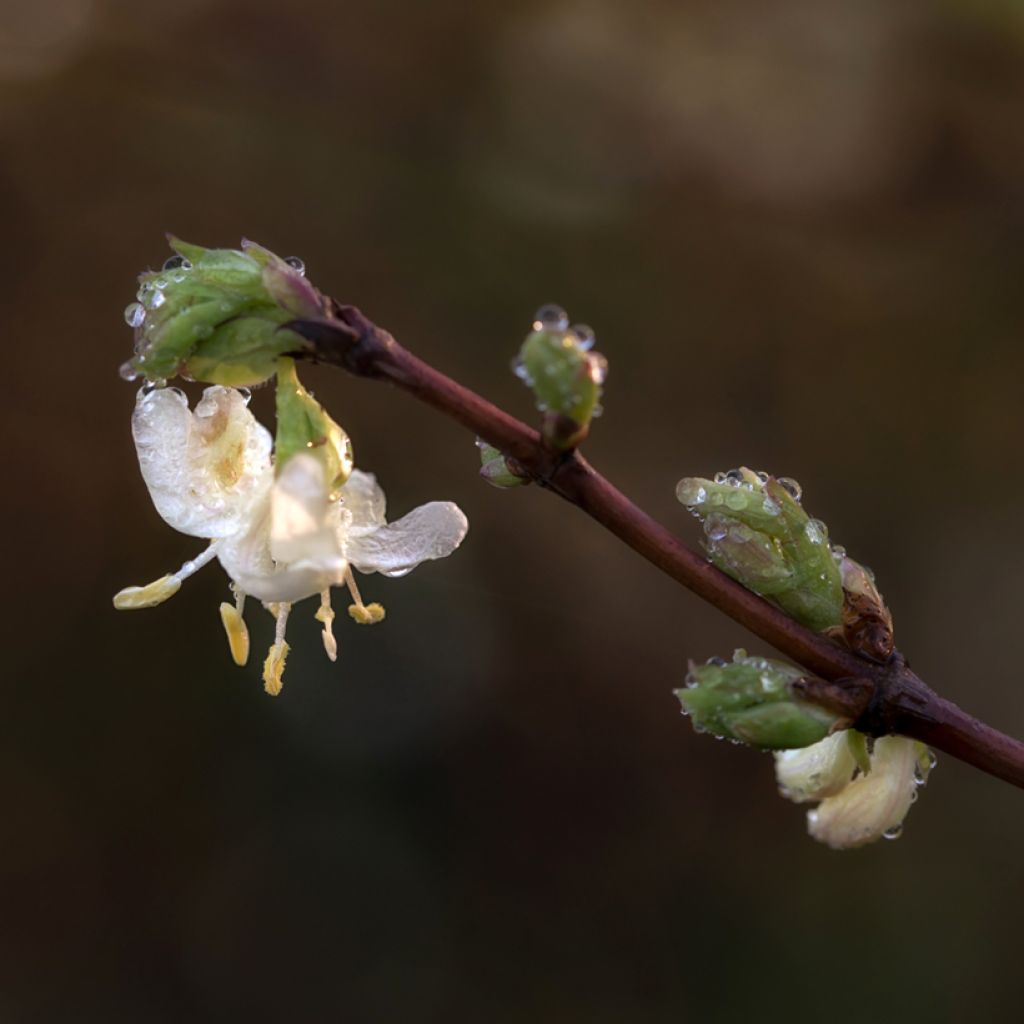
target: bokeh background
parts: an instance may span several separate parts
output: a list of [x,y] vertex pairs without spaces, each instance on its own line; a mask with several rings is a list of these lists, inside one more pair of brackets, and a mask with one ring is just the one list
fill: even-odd
[[535,488],[499,493],[478,481],[472,438],[402,394],[322,368],[303,375],[353,437],[359,464],[378,473],[396,515],[429,498],[458,500],[473,524],[461,551],[402,580],[366,579],[363,593],[388,607],[387,623],[368,631],[339,618],[339,663],[324,659],[311,603],[294,613],[284,695],[264,696],[258,668],[273,622],[250,604],[254,657],[246,671],[231,665],[216,612],[227,582],[214,565],[158,610],[115,614],[110,595],[176,567],[198,548],[159,521],[140,479],[128,430],[135,389],[116,375],[132,344],[122,316],[139,270],[162,263],[166,229],[207,245],[234,245],[242,235],[306,260],[312,280],[341,300],[357,303],[420,355],[519,414],[530,416],[529,396],[507,367],[537,305],[556,300],[594,327],[611,364],[604,414],[586,448],[593,461],[651,512],[695,543],[698,529],[672,497],[677,478],[744,463],[801,479],[808,505],[850,551],[873,566],[895,613],[899,644],[935,688],[1012,733],[1024,734],[1020,633],[1024,218],[1024,9],[1013,0],[802,0],[414,2],[4,0],[0,5],[0,299],[4,340],[5,628],[0,757],[0,1022],[360,1021],[574,1022],[1019,1020],[1024,807],[1020,793],[944,757],[898,842],[837,855],[805,837],[802,811],[776,797],[769,758],[694,735],[672,696],[688,660],[760,644],[653,570],[585,517]]

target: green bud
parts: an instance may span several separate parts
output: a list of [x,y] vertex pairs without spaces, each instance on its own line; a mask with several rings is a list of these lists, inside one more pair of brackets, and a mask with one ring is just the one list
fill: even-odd
[[807,676],[801,670],[782,662],[749,656],[741,649],[735,652],[731,664],[715,658],[700,666],[691,665],[686,687],[676,691],[684,712],[692,718],[695,729],[763,749],[783,750],[806,747],[825,738],[839,720],[838,716],[818,706],[797,699],[792,693],[792,683]]
[[486,482],[498,488],[507,489],[528,484],[530,480],[513,472],[509,467],[506,459],[498,449],[477,438],[476,443],[480,453],[481,464],[480,475]]
[[745,467],[716,475],[715,479],[685,478],[677,485],[677,496],[703,523],[708,554],[712,562],[743,585],[774,602],[796,620],[819,632],[841,625],[843,606],[842,580],[828,540],[827,526],[809,517],[801,505],[799,484],[787,478],[774,478],[765,473],[754,473]]
[[591,328],[580,325],[569,328],[567,315],[559,307],[549,306],[538,311],[534,323],[534,329],[527,337],[514,364],[515,373],[533,390],[539,411],[543,412],[542,435],[551,446],[563,450],[575,447],[587,436],[591,419],[602,412],[599,403],[607,373],[607,361],[601,354],[590,351],[594,340]]
[[243,241],[241,250],[207,249],[170,238],[171,245],[177,254],[160,271],[141,274],[138,301],[126,310],[126,319],[135,330],[135,357],[122,367],[122,375],[131,379],[141,374],[150,380],[162,380],[180,373],[203,382],[235,386],[257,385],[274,374],[278,356],[301,349],[305,343],[299,336],[279,328],[297,316],[317,316],[323,313],[323,299],[297,268],[254,243]]
[[851,649],[882,663],[888,661],[895,648],[892,616],[881,595],[872,572],[847,556],[843,548],[834,548],[834,555],[839,558],[839,567],[844,595],[842,636]]
[[287,357],[279,359],[277,373],[278,380],[276,395],[277,431],[275,441],[275,466],[278,471],[292,457],[301,452],[314,455],[323,462],[327,481],[332,491],[342,487],[353,469],[353,456],[351,443],[347,435],[298,380],[294,360]]

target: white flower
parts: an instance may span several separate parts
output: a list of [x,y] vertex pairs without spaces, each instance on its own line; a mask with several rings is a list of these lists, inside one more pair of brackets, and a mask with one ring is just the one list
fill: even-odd
[[900,833],[904,819],[916,797],[917,787],[925,782],[932,763],[930,753],[924,745],[907,737],[889,736],[874,740],[867,771],[853,776],[859,762],[847,732],[841,732],[802,750],[776,753],[776,772],[783,795],[797,802],[821,800],[820,804],[806,815],[811,836],[834,849],[856,848],[883,838],[894,838]]
[[359,623],[379,622],[385,615],[380,604],[363,604],[351,570],[400,577],[422,562],[449,556],[464,539],[469,525],[462,511],[451,502],[429,502],[390,525],[385,520],[385,496],[372,474],[354,470],[338,494],[331,494],[322,461],[311,453],[297,453],[275,473],[269,433],[252,416],[240,391],[217,386],[207,388],[193,412],[180,390],[162,389],[140,392],[133,418],[133,432],[143,476],[160,516],[178,531],[212,540],[203,554],[146,587],[127,587],[114,598],[115,608],[128,609],[155,606],[174,594],[184,580],[216,556],[231,579],[237,602],[221,604],[221,615],[236,663],[244,664],[248,656],[248,634],[241,614],[246,594],[262,600],[277,617],[276,638],[263,668],[267,692],[278,693],[288,646],[283,637],[291,604],[318,593],[322,600],[317,616],[324,625],[324,645],[333,661],[336,654],[329,588],[345,584],[354,598],[349,613]]

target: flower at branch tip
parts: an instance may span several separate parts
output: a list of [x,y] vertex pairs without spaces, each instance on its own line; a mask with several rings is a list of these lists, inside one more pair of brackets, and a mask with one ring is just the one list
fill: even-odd
[[686,687],[675,691],[685,713],[691,717],[695,729],[763,749],[784,749],[806,747],[823,739],[839,722],[839,717],[816,705],[805,702],[794,696],[790,685],[807,674],[783,662],[748,656],[744,650],[737,649],[730,663],[716,657],[699,666],[691,664]]
[[135,356],[120,369],[125,379],[134,380],[141,376],[154,383],[179,374],[198,381],[240,387],[258,384],[274,375],[278,356],[304,348],[305,342],[296,334],[279,328],[292,318],[322,316],[326,303],[316,288],[305,279],[302,263],[295,258],[283,259],[255,243],[243,240],[240,250],[208,249],[168,236],[174,254],[160,270],[141,273],[137,301],[126,307],[125,319],[135,332]]
[[[113,599],[116,609],[152,608],[177,592],[183,581],[216,557],[230,577],[235,600],[219,607],[233,660],[244,665],[250,650],[243,614],[246,596],[260,599],[276,619],[275,641],[263,665],[266,692],[278,694],[288,649],[285,630],[291,605],[318,594],[325,649],[333,661],[337,653],[329,591],[343,585],[351,595],[350,615],[360,625],[382,621],[385,612],[378,603],[364,604],[352,571],[402,577],[423,561],[449,556],[464,539],[469,525],[459,507],[449,502],[430,502],[391,524],[385,518],[385,496],[373,475],[353,469],[347,436],[297,383],[293,367],[282,365],[278,409],[286,428],[273,455],[271,437],[247,408],[248,396],[230,387],[210,386],[192,411],[184,394],[173,388],[142,388],[137,398],[132,428],[142,474],[158,513],[175,530],[211,541],[200,555],[147,586],[125,588]],[[298,446],[293,431],[323,432]]]
[[714,479],[684,478],[676,487],[677,498],[703,523],[707,555],[716,566],[754,592],[775,603],[795,620],[819,632],[842,626],[844,596],[840,572],[829,541],[827,527],[820,520],[812,519],[802,507],[800,484],[789,478],[777,478],[744,467],[717,474]]
[[924,744],[906,737],[890,736],[875,739],[869,753],[862,735],[847,729],[803,750],[776,752],[776,772],[782,794],[797,802],[822,801],[807,814],[808,830],[812,837],[834,849],[847,849],[862,846],[882,838],[895,839],[901,832],[904,819],[934,764],[934,757]]
[[496,448],[477,438],[476,443],[479,450],[481,462],[480,476],[487,482],[496,488],[505,489],[526,485],[530,483],[529,478],[517,474],[510,468],[504,455]]
[[550,447],[567,451],[582,442],[587,435],[591,420],[603,412],[599,403],[608,369],[607,359],[592,349],[595,339],[592,329],[584,325],[569,326],[568,315],[559,306],[547,305],[537,311],[529,334],[512,366],[515,374],[533,390],[539,411],[543,414],[541,434]]

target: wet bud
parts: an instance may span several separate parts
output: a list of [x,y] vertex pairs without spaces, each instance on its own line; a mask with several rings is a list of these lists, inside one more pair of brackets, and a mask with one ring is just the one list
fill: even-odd
[[323,299],[297,268],[256,244],[243,241],[241,250],[207,249],[170,238],[175,253],[160,271],[141,274],[137,301],[125,311],[125,319],[135,330],[135,357],[121,369],[124,376],[161,380],[180,374],[209,383],[240,387],[259,383],[274,375],[277,357],[303,348],[302,338],[279,327],[297,316],[307,317],[323,315]]
[[684,712],[692,718],[695,729],[764,749],[782,750],[807,747],[825,738],[840,718],[821,707],[798,700],[791,690],[792,683],[806,675],[802,670],[778,661],[747,656],[744,650],[736,650],[731,664],[715,658],[700,666],[691,665],[686,687],[676,691]]
[[842,553],[839,559],[839,569],[843,588],[842,631],[844,640],[851,649],[883,663],[889,660],[895,648],[892,617],[876,585],[873,574],[861,565]]
[[277,429],[275,441],[275,466],[278,473],[289,459],[300,452],[312,455],[324,464],[324,477],[331,491],[335,491],[345,483],[353,469],[353,452],[348,436],[298,380],[294,360],[284,357],[278,360],[276,401]]
[[483,479],[493,486],[504,489],[520,486],[530,483],[529,479],[515,473],[510,469],[507,461],[499,450],[477,438],[476,443],[480,453],[481,465],[480,474]]
[[601,413],[599,401],[607,374],[607,362],[603,356],[591,350],[595,338],[590,328],[580,325],[568,328],[568,318],[560,307],[548,306],[537,312],[531,332],[524,342],[514,366],[516,374],[533,390],[539,410],[543,413],[542,434],[547,443],[557,449],[566,450],[578,445],[588,434],[591,419]]
[[831,550],[826,525],[809,517],[800,503],[800,486],[788,478],[776,478],[744,468],[718,474],[714,480],[687,477],[677,484],[677,497],[703,522],[709,559],[717,566],[749,589],[772,601],[798,621],[819,632],[842,624],[843,593],[840,574]]

